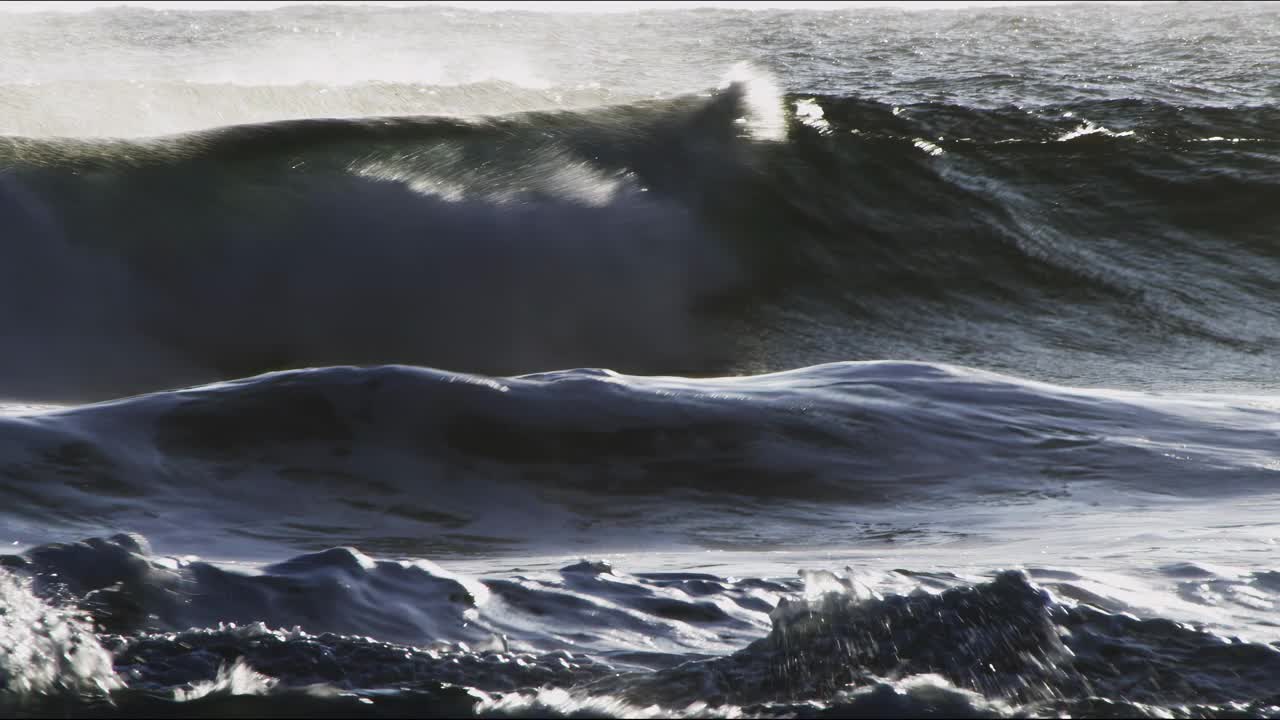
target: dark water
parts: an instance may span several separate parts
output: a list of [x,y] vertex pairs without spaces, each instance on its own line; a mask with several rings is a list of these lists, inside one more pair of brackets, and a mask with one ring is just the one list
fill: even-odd
[[343,7],[185,12],[130,9],[0,15],[0,457],[0,664],[0,710],[9,715],[608,716],[1274,716],[1280,714],[1278,529],[1280,288],[1280,12],[1270,3],[804,11],[691,11],[589,15]]

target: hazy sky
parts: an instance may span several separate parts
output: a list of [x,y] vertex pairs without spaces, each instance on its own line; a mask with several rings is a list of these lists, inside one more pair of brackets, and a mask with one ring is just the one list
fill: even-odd
[[[855,7],[901,7],[905,9],[927,9],[987,6],[1047,4],[1045,0],[1029,1],[984,1],[958,0],[948,1],[858,0],[802,1],[770,0],[736,1],[730,0],[678,0],[646,1],[624,0],[613,1],[515,0],[496,1],[490,0],[437,0],[429,3],[485,10],[515,9],[549,11],[578,11],[613,12],[643,9],[706,7],[749,9],[782,8],[813,9],[829,9]],[[24,1],[0,3],[0,9],[15,10],[88,10],[96,7],[128,5],[161,9],[165,8],[199,10],[236,9],[267,9],[291,5],[334,4],[333,0],[303,2],[284,0],[191,0],[168,2],[149,0],[64,0],[60,1]],[[406,6],[424,4],[420,2],[349,0],[340,4],[363,5]]]

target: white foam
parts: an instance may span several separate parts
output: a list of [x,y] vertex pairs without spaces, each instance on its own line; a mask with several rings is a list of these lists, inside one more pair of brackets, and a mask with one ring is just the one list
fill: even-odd
[[[1113,132],[1104,126],[1096,124],[1088,120],[1084,120],[1078,127],[1073,130],[1063,134],[1056,139],[1059,142],[1067,142],[1081,137],[1093,135],[1099,135],[1116,138],[1134,136],[1134,131]],[[1067,116],[1071,116],[1068,112]]]
[[700,702],[681,709],[665,708],[657,705],[641,706],[610,695],[590,695],[559,688],[546,688],[531,692],[521,692],[504,695],[471,691],[481,699],[475,709],[477,715],[499,714],[516,716],[605,717],[649,718],[677,717],[694,718],[736,718],[744,716],[740,707],[730,705],[723,705],[712,708]]
[[66,693],[80,695],[105,693],[124,687],[113,669],[111,655],[99,643],[88,620],[75,613],[48,605],[33,594],[29,583],[0,569],[0,698],[5,694],[25,695]]
[[795,101],[795,116],[799,122],[816,130],[821,134],[828,134],[832,132],[830,124],[824,117],[824,111],[814,98],[809,98]]
[[179,688],[174,690],[175,700],[182,702],[187,702],[200,699],[212,695],[264,695],[271,691],[278,683],[276,679],[261,674],[252,669],[243,659],[238,659],[233,665],[220,667],[214,680],[194,684],[189,688]]
[[769,141],[781,141],[787,138],[787,126],[783,103],[783,94],[778,87],[775,79],[768,73],[746,62],[733,65],[720,85],[720,89],[727,89],[737,86],[742,93],[742,102],[747,114],[740,120],[746,127],[750,136],[758,140]]
[[913,138],[913,146],[923,151],[927,154],[934,157],[943,155],[946,152],[939,146],[921,138]]

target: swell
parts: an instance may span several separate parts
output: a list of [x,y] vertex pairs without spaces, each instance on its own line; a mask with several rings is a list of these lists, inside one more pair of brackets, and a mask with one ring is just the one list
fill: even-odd
[[1140,99],[987,109],[939,104],[896,106],[838,96],[778,96],[758,77],[706,96],[484,118],[396,117],[288,120],[137,141],[1,139],[0,210],[8,227],[0,333],[14,350],[0,361],[6,395],[42,399],[115,396],[299,366],[400,362],[501,375],[567,367],[604,366],[635,373],[755,373],[845,359],[901,358],[978,366],[1074,384],[1223,387],[1267,390],[1280,333],[1280,259],[1271,234],[1278,221],[1277,110],[1271,107],[1187,107]]
[[719,189],[748,158],[740,152],[750,90],[736,85],[714,96],[564,114],[485,119],[413,118],[302,120],[228,128],[143,142],[7,138],[2,144],[11,171],[0,177],[7,233],[9,315],[0,324],[15,351],[3,367],[10,393],[83,398],[245,375],[276,367],[399,361],[498,373],[586,365],[691,371],[707,365],[715,340],[692,313],[696,306],[743,283],[740,260],[701,216],[706,189]]
[[[1023,371],[1058,350],[1072,353],[1077,364],[1107,372],[1093,358],[1127,354],[1158,362],[1162,353],[1178,353],[1190,376],[1212,377],[1215,364],[1236,377],[1265,370],[1250,357],[1274,349],[1280,327],[1274,305],[1279,265],[1270,229],[1277,221],[1275,205],[1267,200],[1280,190],[1276,161],[1275,107],[1183,108],[1152,101],[1107,101],[1064,106],[984,110],[944,105],[895,106],[820,96],[797,98],[804,118],[794,129],[788,155],[772,170],[788,190],[778,204],[792,211],[790,226],[801,228],[795,269],[831,326],[861,325],[835,346],[854,349],[858,357],[925,357]],[[1026,347],[1024,358],[965,348],[952,337],[929,349],[929,338],[973,332],[974,327],[997,343]],[[1098,380],[1055,372],[1048,377],[1057,381]],[[915,355],[890,350],[915,344]]]
[[[568,371],[514,378],[491,378],[404,367],[299,371],[80,408],[0,418],[0,495],[5,523],[17,537],[45,538],[104,526],[142,531],[181,548],[217,535],[225,552],[257,553],[260,546],[310,547],[346,542],[372,548],[436,549],[461,554],[591,547],[711,547],[777,543],[803,547],[875,532],[861,524],[880,508],[1014,502],[1031,497],[1121,508],[1159,496],[1241,498],[1270,490],[1274,480],[1275,403],[1262,397],[1170,396],[1074,390],[947,366],[882,362],[833,364],[773,375],[712,380],[620,376],[606,371]],[[760,520],[755,537],[722,529],[744,512]],[[860,506],[860,514],[828,510]]]

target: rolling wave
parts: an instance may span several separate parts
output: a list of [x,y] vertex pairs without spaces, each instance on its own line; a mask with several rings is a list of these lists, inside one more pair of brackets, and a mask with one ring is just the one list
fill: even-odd
[[981,366],[1073,384],[1152,383],[1133,376],[1134,358],[1163,365],[1162,381],[1183,387],[1213,376],[1229,388],[1266,388],[1280,326],[1274,303],[1280,264],[1271,235],[1277,220],[1276,109],[1267,107],[1182,107],[1151,100],[1093,101],[1061,106],[984,109],[938,104],[897,107],[848,97],[779,95],[760,75],[708,95],[484,118],[400,117],[294,120],[219,128],[150,140],[0,138],[0,212],[5,224],[0,336],[12,350],[0,361],[3,394],[33,400],[103,398],[294,367],[395,362],[501,375],[600,365],[632,373],[756,373],[846,359],[898,358]]
[[[1274,486],[1276,403],[1260,397],[1154,395],[1068,389],[948,366],[875,362],[833,364],[773,375],[709,380],[631,377],[604,371],[567,371],[513,378],[493,378],[404,367],[299,371],[79,408],[0,417],[0,496],[4,521],[19,536],[75,535],[93,527],[132,529],[161,539],[170,547],[199,547],[208,537],[219,536],[225,549],[256,544],[307,548],[345,542],[375,549],[510,552],[575,546],[622,547],[641,535],[650,546],[715,547],[726,512],[776,519],[777,536],[752,541],[807,546],[876,532],[862,522],[879,510],[1043,498],[1123,507],[1153,497],[1250,497]],[[798,525],[787,520],[799,512],[809,519]]]
[[732,180],[744,128],[735,121],[752,116],[750,89],[736,84],[717,96],[588,113],[475,120],[416,118],[309,120],[229,128],[149,142],[88,142],[11,138],[0,141],[9,171],[1,176],[0,211],[6,221],[5,312],[0,330],[12,352],[0,366],[9,393],[66,396],[107,395],[305,365],[400,361],[488,371],[548,369],[584,364],[693,370],[704,364],[715,340],[696,323],[693,307],[744,282],[738,259],[697,214],[706,194]]
[[[773,266],[790,263],[788,293],[765,313],[766,340],[754,343],[761,360],[752,369],[785,366],[790,357],[807,363],[854,358],[904,358],[963,363],[1076,384],[1188,387],[1216,378],[1221,387],[1268,389],[1280,322],[1274,301],[1280,269],[1272,235],[1277,219],[1271,198],[1279,188],[1275,107],[1187,108],[1149,100],[1085,102],[1062,106],[984,109],[930,103],[903,107],[845,98],[805,96],[793,98],[796,110],[791,142],[769,171],[779,191],[770,207],[785,209],[791,253]],[[1161,367],[1156,377],[1138,367]]]

